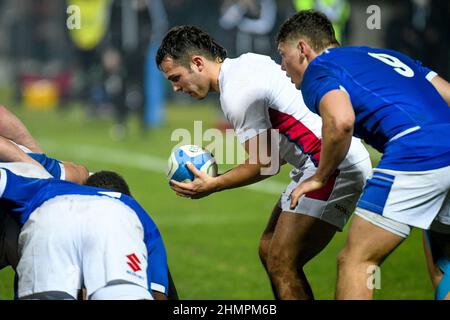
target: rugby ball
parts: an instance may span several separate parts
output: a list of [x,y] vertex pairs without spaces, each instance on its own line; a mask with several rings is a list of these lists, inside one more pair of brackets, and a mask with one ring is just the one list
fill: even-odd
[[208,151],[196,145],[183,145],[173,150],[168,160],[168,169],[167,176],[169,181],[173,180],[181,182],[189,182],[194,180],[194,175],[186,166],[186,162],[191,162],[199,170],[206,173],[211,176],[216,177],[218,169],[216,161],[213,155]]

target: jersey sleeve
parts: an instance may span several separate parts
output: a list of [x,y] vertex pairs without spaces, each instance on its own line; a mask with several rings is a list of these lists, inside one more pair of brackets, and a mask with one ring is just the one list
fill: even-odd
[[16,218],[20,220],[21,213],[25,212],[30,204],[30,199],[39,191],[46,179],[26,178],[28,177],[18,176],[7,169],[1,168],[0,171],[0,202],[3,207]]
[[308,67],[305,73],[301,89],[305,103],[309,109],[315,113],[320,115],[320,102],[325,94],[333,90],[340,89],[346,91],[335,71],[331,67],[327,66],[321,62],[313,61]]
[[167,257],[166,252],[162,238],[158,231],[158,236],[153,239],[151,245],[148,246],[148,268],[149,286],[152,291],[157,291],[162,293],[168,296],[169,281],[168,270]]
[[51,158],[46,155],[42,153],[28,153],[29,156],[41,164],[54,178],[64,180],[65,178],[65,172],[63,164],[58,160]]

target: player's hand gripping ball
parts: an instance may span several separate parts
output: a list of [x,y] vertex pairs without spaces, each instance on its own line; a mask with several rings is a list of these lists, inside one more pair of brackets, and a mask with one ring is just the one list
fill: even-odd
[[168,160],[168,171],[167,176],[169,181],[173,180],[181,182],[189,182],[194,180],[194,174],[186,167],[186,163],[191,162],[199,170],[213,177],[217,176],[217,164],[213,155],[208,151],[196,145],[185,145],[175,149],[171,154]]

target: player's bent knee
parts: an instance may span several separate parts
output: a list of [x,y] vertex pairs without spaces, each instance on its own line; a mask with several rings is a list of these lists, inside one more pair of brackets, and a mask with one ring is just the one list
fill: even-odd
[[147,289],[135,284],[129,283],[124,284],[108,285],[97,290],[91,295],[90,294],[89,300],[153,300],[153,297]]
[[271,277],[280,277],[285,276],[291,273],[296,273],[296,269],[297,267],[295,263],[290,259],[289,259],[285,256],[284,256],[277,254],[270,253],[268,256],[267,261],[267,270]]
[[349,250],[345,248],[339,252],[337,259],[337,264],[339,269],[346,268],[351,260],[349,252]]

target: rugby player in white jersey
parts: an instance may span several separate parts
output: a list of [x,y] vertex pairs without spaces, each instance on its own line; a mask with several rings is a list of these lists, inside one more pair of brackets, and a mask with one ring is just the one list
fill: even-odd
[[[214,192],[249,185],[279,172],[277,163],[290,163],[293,168],[291,175],[292,181],[281,195],[275,206],[260,240],[259,252],[261,260],[270,278],[276,299],[314,299],[313,293],[303,271],[304,265],[325,248],[337,231],[341,231],[354,209],[366,179],[371,170],[369,155],[358,139],[352,139],[350,151],[325,187],[301,198],[296,207],[290,208],[289,194],[298,184],[314,174],[320,161],[322,123],[320,117],[309,111],[303,101],[302,96],[278,65],[270,57],[249,53],[234,59],[226,58],[226,51],[206,33],[194,26],[180,26],[170,30],[163,40],[156,57],[157,65],[172,84],[174,91],[181,92],[201,100],[211,92],[219,92],[222,109],[248,154],[246,162],[215,178],[209,176],[188,165],[197,178],[191,183],[179,183],[171,180],[173,190],[179,195],[194,198],[201,198]],[[271,163],[263,163],[261,154],[268,154]]]

